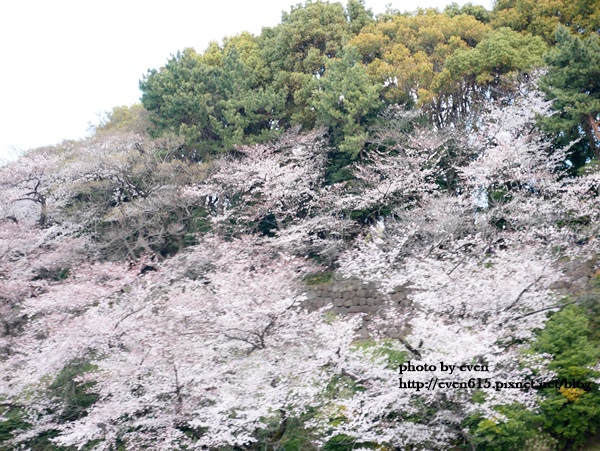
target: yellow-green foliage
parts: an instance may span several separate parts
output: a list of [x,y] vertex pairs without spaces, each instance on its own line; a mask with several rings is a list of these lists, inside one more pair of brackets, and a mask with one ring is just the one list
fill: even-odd
[[457,120],[456,114],[448,116],[447,110],[461,114],[471,110],[467,105],[486,93],[489,85],[494,84],[494,92],[499,92],[499,77],[531,70],[538,65],[545,47],[542,38],[519,34],[508,28],[493,29],[489,24],[489,11],[472,5],[450,7],[444,13],[430,8],[408,15],[392,11],[374,18],[361,0],[352,0],[345,10],[341,3],[311,1],[293,7],[276,27],[263,29],[259,37],[246,33],[224,39],[222,45],[213,41],[202,55],[188,48],[170,59],[163,68],[150,70],[140,83],[143,105],[149,112],[155,135],[171,131],[184,136],[194,159],[206,153],[227,150],[236,145],[263,141],[277,135],[281,130],[294,124],[309,128],[324,126],[330,128],[331,143],[356,159],[368,140],[367,132],[386,105],[398,103],[423,106],[439,121]]

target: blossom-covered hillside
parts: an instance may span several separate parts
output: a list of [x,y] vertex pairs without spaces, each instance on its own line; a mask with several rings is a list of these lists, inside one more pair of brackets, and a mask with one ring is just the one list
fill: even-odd
[[[600,424],[600,225],[598,148],[600,49],[594,15],[574,14],[572,5],[560,4],[562,27],[544,15],[512,23],[524,2],[499,2],[493,12],[471,5],[405,15],[392,11],[375,18],[360,0],[349,0],[348,6],[310,1],[284,14],[282,24],[256,37],[245,33],[210,46],[202,56],[188,49],[142,79],[143,105],[115,108],[88,138],[32,150],[0,169],[0,449],[65,450],[455,450],[576,449],[593,440]],[[347,287],[352,287],[362,308],[352,308]]]
[[[490,106],[477,130],[433,129],[419,125],[414,115],[396,109],[388,112],[387,125],[375,134],[381,149],[352,167],[352,181],[324,185],[328,151],[321,132],[301,133],[293,130],[273,143],[238,149],[236,154],[192,165],[176,159],[177,143],[128,133],[97,134],[88,140],[33,151],[2,169],[2,286],[2,440],[6,448],[75,447],[89,449],[213,449],[266,447],[443,449],[462,445],[479,449],[508,449],[518,442],[568,446],[581,441],[599,423],[597,339],[587,324],[598,321],[593,272],[597,241],[599,175],[592,170],[576,178],[565,176],[562,155],[548,152],[548,141],[534,128],[534,113],[547,114],[547,105],[530,89],[510,105]],[[369,337],[358,339],[361,315],[335,316],[325,308],[309,314],[302,293],[321,273],[326,284],[346,278],[377,282],[383,295],[402,285],[410,288],[409,303],[401,307],[384,306],[368,321]],[[523,389],[523,384],[539,385],[556,379],[575,380],[584,388]],[[587,268],[576,279],[572,268]]]

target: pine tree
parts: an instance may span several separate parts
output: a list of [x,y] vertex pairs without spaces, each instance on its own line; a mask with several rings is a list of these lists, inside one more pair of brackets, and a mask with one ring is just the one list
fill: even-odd
[[559,141],[568,141],[581,137],[585,137],[587,141],[582,150],[582,154],[588,154],[600,160],[600,40],[597,34],[584,39],[570,34],[569,29],[565,27],[558,27],[556,34],[557,46],[548,53],[545,60],[549,67],[549,73],[540,80],[540,87],[550,100],[554,100],[553,107],[558,113],[543,119],[542,123],[548,131],[557,133]]

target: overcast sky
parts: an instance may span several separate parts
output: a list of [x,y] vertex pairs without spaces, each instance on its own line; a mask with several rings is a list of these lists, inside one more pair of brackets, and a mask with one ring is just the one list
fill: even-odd
[[[165,2],[126,0],[83,1],[79,0],[15,0],[0,3],[0,90],[0,159],[9,158],[22,150],[86,136],[87,124],[97,121],[98,114],[119,105],[131,105],[139,100],[138,81],[148,69],[161,67],[172,54],[186,47],[193,47],[199,52],[204,50],[209,42],[246,30],[258,35],[263,26],[273,26],[279,23],[282,13],[299,0],[216,0],[212,1],[172,0]],[[437,0],[367,0],[367,4],[375,13],[384,12],[386,3],[402,11],[412,11],[419,7],[442,7],[451,1]],[[491,9],[491,0],[471,1]]]

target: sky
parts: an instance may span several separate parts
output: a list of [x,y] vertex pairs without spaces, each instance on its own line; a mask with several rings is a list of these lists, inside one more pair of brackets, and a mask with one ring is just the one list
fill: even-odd
[[[162,67],[170,56],[187,47],[193,47],[199,52],[203,51],[211,40],[221,41],[224,37],[247,31],[258,34],[263,26],[276,26],[280,21],[282,11],[288,10],[300,0],[214,0],[171,0],[167,2],[128,0],[83,1],[79,0],[22,0],[1,2],[0,8],[0,162],[12,159],[25,149],[56,144],[66,139],[77,139],[87,136],[89,123],[97,123],[100,114],[120,105],[130,105],[139,101],[138,82],[149,69]],[[401,11],[413,11],[419,7],[437,7],[442,9],[450,0],[366,0],[366,5],[376,13],[384,12],[387,4]],[[471,2],[491,8],[491,0],[475,0]]]

